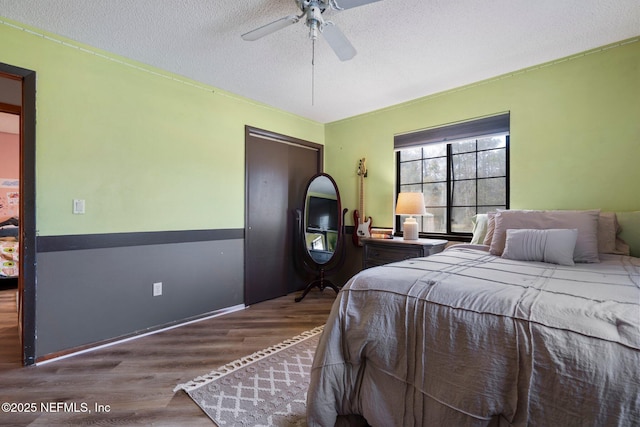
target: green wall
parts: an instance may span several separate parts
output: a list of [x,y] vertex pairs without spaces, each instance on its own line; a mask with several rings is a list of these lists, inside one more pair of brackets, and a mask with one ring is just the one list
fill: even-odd
[[[0,62],[37,71],[36,180],[36,221],[39,236],[76,235],[125,232],[244,228],[244,125],[256,127],[325,145],[325,168],[338,182],[344,208],[357,208],[357,160],[366,156],[368,168],[366,214],[374,217],[374,226],[392,226],[395,179],[393,135],[405,132],[507,111],[511,111],[511,203],[513,208],[601,208],[609,210],[640,210],[637,184],[640,180],[640,41],[632,40],[594,51],[326,125],[305,119],[178,76],[0,18]],[[36,357],[62,350],[56,346],[74,347],[180,321],[242,302],[244,254],[241,239],[219,241],[40,253],[37,266],[38,288]],[[170,260],[179,252],[188,264],[189,277],[173,277]],[[165,283],[168,299],[152,299],[149,286],[159,279]],[[72,199],[86,199],[86,215],[72,215]],[[115,317],[130,320],[109,330],[100,329]],[[199,260],[192,256],[194,246],[207,246]],[[358,251],[349,244],[350,258],[357,259]],[[64,331],[67,342],[57,340],[59,331]]]
[[[37,224],[39,236],[146,231],[244,228],[244,126],[248,125],[318,143],[324,144],[324,125],[255,102],[100,50],[33,29],[25,30],[23,25],[0,18],[0,62],[36,71],[37,75],[37,166]],[[72,199],[86,199],[86,215],[72,215]]]
[[340,188],[343,206],[356,209],[358,191],[356,168],[359,158],[366,157],[369,174],[365,181],[366,215],[373,215],[373,226],[392,227],[395,179],[394,135],[507,111],[511,112],[511,207],[534,209],[576,209],[599,208],[606,210],[640,210],[640,198],[637,187],[640,180],[640,39],[633,39],[577,55],[367,114],[328,124],[326,128],[326,169],[336,180]]
[[[640,201],[629,182],[640,182],[640,95],[640,42],[635,39],[344,120],[323,125],[190,80],[58,37],[44,38],[40,30],[24,31],[23,25],[0,18],[0,61],[37,71],[37,220],[39,235],[52,235],[196,229],[240,228],[244,226],[244,125],[250,125],[325,145],[325,170],[336,178],[345,208],[357,209],[358,179],[356,172],[358,159],[366,156],[369,173],[366,182],[366,214],[374,216],[374,225],[392,227],[395,174],[393,135],[501,112],[511,111],[511,207],[516,208],[599,208],[615,210],[640,209]],[[72,215],[72,199],[86,199],[86,215]]]

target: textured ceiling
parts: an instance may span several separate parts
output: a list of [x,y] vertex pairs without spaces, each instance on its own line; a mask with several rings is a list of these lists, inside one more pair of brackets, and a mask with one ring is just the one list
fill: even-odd
[[298,11],[294,0],[0,0],[0,16],[106,50],[323,123],[342,119],[563,57],[640,35],[640,0],[457,0],[386,0],[339,12],[327,11],[324,18],[334,21],[359,52],[351,61],[340,62],[323,39],[316,42],[314,90],[314,101],[312,106],[311,44],[306,26],[301,22],[253,42],[242,41],[240,34]]

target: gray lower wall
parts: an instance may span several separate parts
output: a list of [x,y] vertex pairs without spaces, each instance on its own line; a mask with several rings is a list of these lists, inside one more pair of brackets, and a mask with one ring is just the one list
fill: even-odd
[[[221,309],[244,303],[244,256],[243,239],[207,241],[39,252],[37,256],[36,329],[36,358],[94,343],[134,334],[185,320]],[[163,282],[163,296],[152,297],[153,282]]]

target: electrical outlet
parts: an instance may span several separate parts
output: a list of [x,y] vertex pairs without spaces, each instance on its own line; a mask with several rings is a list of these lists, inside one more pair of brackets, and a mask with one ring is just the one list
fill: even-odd
[[161,296],[162,294],[162,282],[155,282],[157,283],[153,283],[153,296]]

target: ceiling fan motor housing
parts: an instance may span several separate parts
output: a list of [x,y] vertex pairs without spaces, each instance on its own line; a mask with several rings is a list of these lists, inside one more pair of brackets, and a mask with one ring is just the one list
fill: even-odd
[[298,5],[298,6],[303,12],[307,10],[308,8],[312,6],[316,6],[320,8],[322,13],[329,6],[328,2],[323,0],[295,0]]
[[324,23],[322,16],[326,5],[322,9],[320,6],[318,1],[310,0],[312,1],[304,1],[309,4],[306,10],[306,23],[310,30],[309,36],[312,40],[316,40],[318,36],[318,29],[322,27]]

